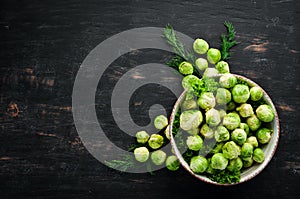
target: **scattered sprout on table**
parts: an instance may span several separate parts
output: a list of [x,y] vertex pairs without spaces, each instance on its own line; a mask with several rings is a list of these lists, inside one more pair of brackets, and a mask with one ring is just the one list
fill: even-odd
[[167,117],[163,115],[158,115],[160,116],[156,116],[154,120],[154,125],[156,129],[160,130],[164,128],[168,125],[168,121]]
[[208,63],[206,59],[202,58],[197,58],[195,62],[196,67],[198,70],[203,71],[208,68]]
[[166,166],[168,170],[174,171],[178,170],[180,166],[180,162],[179,161],[175,155],[170,155],[172,156],[168,156],[166,160]]
[[198,38],[194,41],[193,46],[193,48],[196,53],[200,54],[204,54],[208,51],[209,47],[209,44],[203,39]]
[[183,62],[179,65],[179,72],[184,75],[189,75],[193,74],[193,65],[190,63],[185,61]]
[[157,151],[152,152],[151,157],[151,161],[152,159],[153,164],[157,165],[161,165],[165,162],[166,158],[166,154],[165,152],[161,150],[157,150]]
[[161,135],[157,134],[152,134],[149,139],[148,142],[149,146],[153,149],[157,149],[161,147],[162,146],[164,142],[164,138]]
[[145,131],[140,131],[136,133],[137,142],[143,144],[147,143],[148,139],[150,138],[149,134]]
[[139,147],[135,149],[134,152],[135,159],[139,162],[146,162],[148,160],[149,156],[149,152],[147,148],[145,147]]
[[220,61],[221,57],[221,53],[218,49],[214,48],[210,48],[207,53],[207,59],[209,63],[214,64],[215,64]]

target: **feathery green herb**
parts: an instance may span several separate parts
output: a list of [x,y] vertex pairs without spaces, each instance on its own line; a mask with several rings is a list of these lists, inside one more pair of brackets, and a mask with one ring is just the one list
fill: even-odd
[[222,34],[221,37],[222,44],[221,47],[221,60],[227,60],[231,55],[230,49],[239,43],[235,40],[235,38],[236,32],[233,26],[230,22],[226,21],[225,22],[224,24],[227,29],[227,35]]
[[130,168],[136,167],[135,166],[136,164],[134,159],[132,158],[134,157],[129,155],[125,155],[121,158],[123,159],[117,160],[105,161],[105,164],[110,167],[114,169],[119,170],[119,171],[124,172]]

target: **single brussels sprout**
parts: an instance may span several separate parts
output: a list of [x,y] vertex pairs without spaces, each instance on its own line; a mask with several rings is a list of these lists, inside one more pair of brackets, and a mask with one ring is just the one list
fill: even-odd
[[243,103],[247,102],[248,98],[249,100],[250,94],[249,87],[246,85],[238,84],[234,86],[232,90],[232,94],[233,100],[237,103]]
[[185,100],[182,104],[182,106],[183,110],[196,109],[198,107],[197,102],[196,100],[191,99],[189,100]]
[[227,166],[227,169],[232,172],[238,171],[242,169],[243,165],[243,160],[242,162],[241,158],[237,157],[237,158],[230,160]]
[[251,144],[254,148],[258,147],[258,142],[256,137],[255,136],[251,136],[247,138],[246,143],[247,143]]
[[243,129],[239,128],[236,128],[233,132],[232,130],[231,136],[231,140],[238,144],[239,146],[240,144],[240,146],[244,144],[247,138],[247,134],[246,133]]
[[168,125],[165,130],[164,133],[167,139],[170,140],[170,134],[169,133],[170,125]]
[[219,61],[216,65],[216,69],[217,69],[219,73],[223,74],[228,73],[230,73],[229,64],[227,62],[223,61]]
[[239,128],[243,129],[246,133],[248,136],[249,132],[249,126],[245,123],[240,123],[240,127]]
[[136,133],[137,142],[143,144],[147,143],[148,139],[150,138],[149,134],[145,131],[140,131]]
[[212,168],[211,163],[211,158],[209,158],[207,159],[208,163],[208,166],[205,172],[209,174],[211,174],[215,173],[215,169]]
[[184,77],[182,81],[182,87],[187,90],[192,91],[193,91],[192,85],[197,84],[200,80],[197,76],[193,75],[188,75]]
[[161,147],[162,146],[164,142],[164,138],[161,135],[157,134],[152,134],[149,139],[148,142],[149,146],[153,149],[157,149]]
[[186,142],[187,145],[190,150],[197,151],[201,149],[202,148],[203,142],[202,138],[198,135],[193,135],[195,136],[188,136]]
[[202,76],[205,77],[214,77],[218,75],[219,73],[215,68],[211,68],[209,67],[207,68],[206,68]]
[[238,114],[233,112],[231,112],[224,116],[223,121],[223,125],[229,130],[233,130],[239,127],[241,122],[241,120]]
[[154,120],[154,125],[156,129],[160,130],[164,128],[168,125],[168,121],[167,117],[163,115],[158,115],[160,116],[156,116]]
[[228,161],[222,153],[217,153],[213,155],[211,159],[211,167],[214,169],[223,170],[227,167],[228,163]]
[[242,117],[247,118],[245,117],[249,117],[254,114],[253,108],[252,108],[251,104],[243,103],[245,104],[242,104],[238,107],[236,109]]
[[263,150],[260,148],[256,148],[253,153],[253,160],[258,163],[262,163],[264,161],[265,157]]
[[264,144],[270,143],[269,142],[271,138],[272,130],[267,128],[263,128],[259,129],[256,133],[256,136],[259,143]]
[[251,131],[255,131],[261,126],[261,122],[257,117],[256,115],[254,115],[250,116],[250,117],[246,119],[246,123],[247,123]]
[[225,74],[221,76],[219,80],[219,83],[221,87],[228,88],[232,88],[236,85],[237,81],[237,79],[234,75],[230,74]]
[[161,150],[157,150],[157,151],[152,152],[151,157],[151,159],[154,165],[161,165],[165,162],[166,158],[166,154],[165,152]]
[[254,149],[252,145],[253,144],[248,143],[244,143],[241,149],[241,153],[240,157],[243,159],[246,159],[252,157],[253,153],[253,149]]
[[225,158],[229,159],[233,159],[237,158],[240,154],[241,152],[241,148],[233,141],[230,141],[226,142],[222,148],[222,152]]
[[223,119],[226,114],[227,114],[225,110],[223,109],[221,109],[219,110],[220,118]]
[[263,96],[263,90],[259,87],[255,86],[251,88],[250,89],[250,97],[252,101],[256,101],[260,100]]
[[219,104],[226,104],[230,102],[231,100],[231,95],[230,91],[224,88],[218,88],[216,94],[216,102]]
[[208,126],[207,124],[203,124],[200,130],[200,133],[203,137],[208,139],[213,138],[214,134],[214,133],[213,129]]
[[228,111],[232,111],[236,109],[236,104],[232,101],[230,101],[226,106],[226,110]]
[[253,158],[251,157],[243,159],[243,164],[244,168],[248,168],[252,166],[253,162]]
[[197,38],[194,42],[193,44],[193,48],[196,53],[201,54],[205,54],[209,48],[209,44],[203,39],[201,39]]
[[208,162],[206,158],[202,156],[195,156],[191,158],[190,165],[190,169],[195,173],[202,173],[206,171],[204,170],[206,170],[208,166]]
[[148,160],[149,156],[149,152],[147,148],[145,147],[139,147],[135,149],[134,152],[135,159],[139,162],[146,162]]
[[[195,95],[193,91],[189,90],[188,90],[185,97],[185,100],[195,100],[197,96]],[[189,77],[192,79],[193,79],[193,76],[194,75],[189,75],[184,78]],[[195,76],[194,77],[195,77],[199,80],[193,80],[196,81],[200,81],[200,79]]]
[[186,132],[192,135],[197,135],[199,132],[199,128],[196,128],[192,129]]
[[218,126],[214,133],[214,137],[217,142],[221,142],[229,140],[230,136],[230,134],[228,130],[223,126]]
[[260,105],[256,110],[256,114],[259,119],[264,122],[271,122],[274,118],[275,116],[273,111],[271,107],[271,106],[264,104],[265,105]]
[[223,152],[222,151],[222,147],[224,146],[224,142],[219,142],[217,143],[216,143],[214,147],[211,151],[212,154],[219,153]]
[[166,160],[166,166],[168,170],[174,171],[178,170],[179,166],[180,168],[180,163],[176,156],[174,155],[170,155],[172,156],[168,156]]
[[212,108],[210,109],[205,113],[206,119],[206,123],[210,126],[217,126],[221,121],[219,111],[215,110],[217,109]]
[[193,65],[191,63],[184,61],[181,63],[180,62],[179,68],[179,72],[184,75],[189,75],[193,74]]
[[198,128],[201,123],[202,123],[203,119],[203,117],[201,111],[197,110],[187,110],[183,112],[182,112],[180,116],[180,126],[183,130],[188,131],[192,129]]
[[198,103],[199,107],[205,110],[212,108],[215,106],[215,98],[212,92],[203,92],[198,99]]
[[208,63],[206,59],[202,58],[198,58],[197,60],[196,58],[195,64],[198,70],[203,71],[208,68]]
[[221,57],[221,53],[218,49],[212,48],[210,48],[207,53],[207,59],[209,63],[214,64],[215,64],[220,61]]

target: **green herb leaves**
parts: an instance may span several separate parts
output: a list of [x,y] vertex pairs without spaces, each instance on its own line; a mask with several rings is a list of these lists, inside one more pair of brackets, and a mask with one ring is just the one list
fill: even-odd
[[221,60],[226,60],[231,56],[231,52],[228,51],[234,46],[238,44],[238,43],[235,39],[236,32],[233,26],[230,22],[226,21],[225,22],[224,24],[227,29],[227,35],[221,35],[221,39],[222,43],[221,48]]

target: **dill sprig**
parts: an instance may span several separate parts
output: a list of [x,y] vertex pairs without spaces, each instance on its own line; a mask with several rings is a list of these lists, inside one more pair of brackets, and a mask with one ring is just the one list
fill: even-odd
[[233,26],[230,22],[226,21],[225,20],[224,24],[227,30],[227,35],[222,34],[221,37],[222,44],[221,47],[221,60],[226,60],[230,57],[232,53],[230,51],[231,48],[238,44],[238,43],[235,39],[236,32]]
[[136,163],[134,159],[133,160],[133,156],[127,155],[123,155],[123,157],[121,159],[117,160],[105,161],[105,163],[107,166],[120,171],[123,172],[127,171],[130,168],[134,168],[136,165]]

